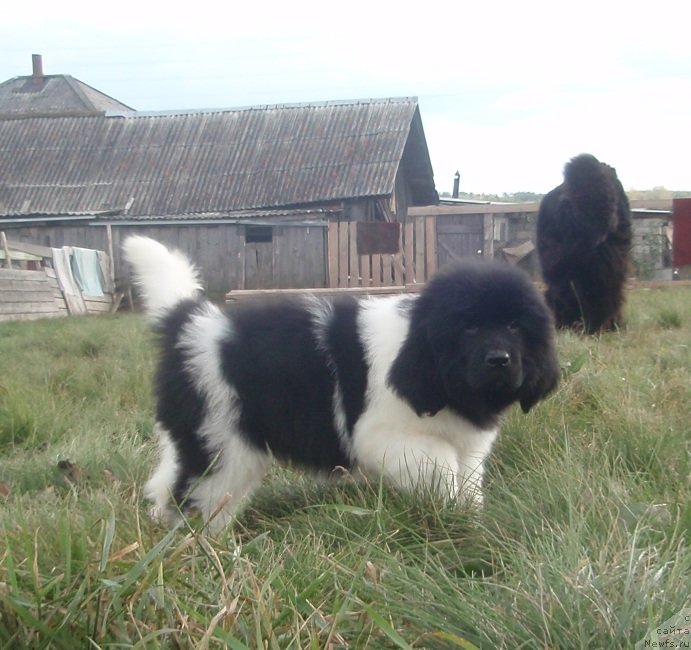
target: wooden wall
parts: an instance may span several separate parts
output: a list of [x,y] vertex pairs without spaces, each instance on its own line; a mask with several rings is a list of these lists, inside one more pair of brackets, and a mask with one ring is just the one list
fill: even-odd
[[[134,233],[150,237],[184,252],[200,268],[204,286],[212,293],[224,293],[233,289],[266,289],[320,287],[326,286],[325,257],[325,226],[303,226],[281,225],[270,226],[271,232],[270,241],[250,242],[246,236],[246,226],[242,224],[206,224],[202,225],[177,225],[113,227],[113,245],[118,251],[127,234]],[[125,271],[120,260],[116,272],[122,277]]]
[[111,225],[112,240],[109,244],[106,226],[83,223],[6,228],[7,235],[14,240],[56,247],[68,245],[108,251],[112,245],[116,279],[124,283],[126,275],[121,253],[121,245],[127,235],[133,233],[151,237],[186,253],[199,266],[205,287],[212,293],[224,293],[231,289],[325,287],[327,282],[326,269],[326,225],[299,225],[277,224],[272,227],[271,241],[250,244],[245,240],[245,224],[159,224],[143,221],[141,225]]
[[67,316],[67,308],[63,297],[52,269],[30,270],[0,268],[0,321],[17,320],[29,320]]

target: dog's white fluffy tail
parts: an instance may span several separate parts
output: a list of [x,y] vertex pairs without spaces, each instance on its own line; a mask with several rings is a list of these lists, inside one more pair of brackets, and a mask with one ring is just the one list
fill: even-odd
[[125,259],[132,267],[133,280],[138,288],[147,312],[152,319],[158,320],[169,310],[182,300],[195,297],[202,288],[197,270],[191,262],[180,251],[170,250],[160,243],[150,238],[135,235],[127,238],[123,245]]

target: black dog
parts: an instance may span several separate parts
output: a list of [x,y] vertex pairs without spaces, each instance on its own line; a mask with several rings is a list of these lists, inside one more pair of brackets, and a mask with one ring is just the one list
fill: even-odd
[[565,167],[563,184],[550,191],[542,200],[539,211],[537,227],[537,247],[544,280],[547,286],[546,301],[554,313],[557,326],[582,328],[588,334],[616,328],[620,325],[626,278],[630,268],[631,232],[631,218],[628,200],[614,168],[600,162],[593,155],[583,154],[572,159]]

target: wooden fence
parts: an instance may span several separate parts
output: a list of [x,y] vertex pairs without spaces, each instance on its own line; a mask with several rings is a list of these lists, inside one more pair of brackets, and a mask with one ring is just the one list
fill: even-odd
[[[110,282],[106,282],[102,295],[90,295],[82,291],[71,276],[71,270],[69,286],[65,285],[66,278],[64,274],[58,279],[59,273],[55,266],[55,259],[51,248],[23,242],[11,242],[0,231],[0,321],[21,320],[62,317],[72,314],[98,314],[109,313],[117,309],[121,294],[114,301],[113,288]],[[103,259],[106,266],[110,265],[110,259]]]
[[435,272],[437,263],[436,244],[436,228],[435,217],[416,217],[415,219],[401,224],[398,252],[379,254],[360,254],[357,245],[357,222],[330,222],[328,230],[328,284],[330,289],[394,287],[422,284]]
[[0,269],[0,321],[13,320],[27,320],[68,316],[67,306],[61,292],[53,269],[47,269],[37,270],[9,269]]

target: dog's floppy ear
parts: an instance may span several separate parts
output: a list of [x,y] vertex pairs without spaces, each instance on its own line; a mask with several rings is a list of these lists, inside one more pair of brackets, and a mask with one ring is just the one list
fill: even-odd
[[549,335],[540,350],[535,350],[530,358],[530,364],[525,369],[525,378],[519,392],[519,399],[522,410],[525,414],[539,401],[555,389],[559,381],[560,369],[554,341]]
[[446,406],[446,401],[444,388],[436,366],[434,353],[429,343],[426,323],[412,323],[410,331],[391,368],[388,378],[388,383],[402,398],[406,400],[419,416],[424,415],[433,415]]

